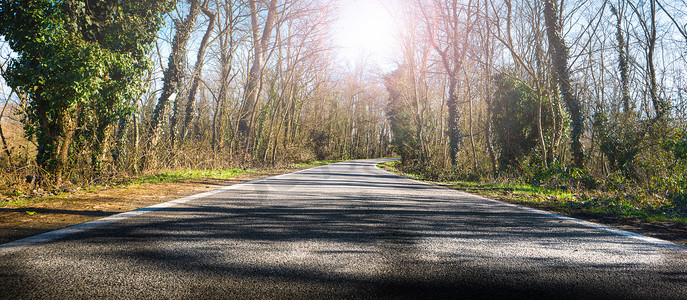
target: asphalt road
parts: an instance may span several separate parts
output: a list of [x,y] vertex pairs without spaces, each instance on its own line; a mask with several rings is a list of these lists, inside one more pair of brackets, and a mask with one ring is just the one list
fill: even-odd
[[53,299],[96,298],[142,299],[191,298],[262,299],[418,298],[423,299],[517,298],[630,299],[687,299],[687,251],[671,244],[537,211],[408,180],[377,169],[373,160],[338,163],[253,182],[96,222],[0,247],[0,299],[48,298]]

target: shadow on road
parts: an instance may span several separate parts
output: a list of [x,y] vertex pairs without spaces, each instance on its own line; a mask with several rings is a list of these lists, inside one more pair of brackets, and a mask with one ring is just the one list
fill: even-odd
[[[234,298],[406,298],[415,299],[508,298],[643,299],[673,298],[677,295],[685,295],[687,276],[683,267],[657,267],[662,258],[655,247],[539,214],[489,202],[443,189],[411,182],[377,171],[350,173],[331,168],[317,168],[300,174],[257,182],[249,187],[220,194],[213,198],[161,209],[125,223],[71,236],[58,242],[68,249],[77,244],[93,251],[63,251],[67,261],[94,262],[113,261],[120,266],[136,266],[140,273],[131,274],[133,280],[153,271],[183,283],[184,289],[163,279],[150,283],[138,296],[159,296],[161,292],[176,288],[173,297]],[[41,276],[26,270],[15,270],[11,277],[3,270],[1,280],[27,280],[39,286],[47,283],[37,281]],[[93,266],[100,272],[116,272],[117,266]],[[347,162],[347,167],[362,168],[370,165]]]

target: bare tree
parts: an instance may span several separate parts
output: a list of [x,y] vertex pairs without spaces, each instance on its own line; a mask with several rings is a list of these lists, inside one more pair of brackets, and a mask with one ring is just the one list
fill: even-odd
[[656,69],[654,60],[657,37],[656,8],[656,0],[649,0],[649,13],[648,20],[645,19],[648,17],[643,14],[637,6],[630,1],[627,2],[639,20],[639,24],[644,35],[646,64],[645,76],[648,87],[649,96],[652,102],[655,114],[655,120],[663,120],[667,115],[669,111],[669,104],[659,96],[658,85],[656,77]]
[[272,31],[275,25],[277,18],[278,0],[271,0],[267,5],[267,14],[262,29],[260,25],[260,11],[258,7],[258,0],[249,0],[250,13],[251,19],[251,30],[253,45],[253,54],[252,63],[245,89],[244,101],[239,112],[239,116],[238,131],[244,138],[248,137],[260,91],[262,72],[266,53],[270,44]]
[[[459,75],[462,69],[469,44],[468,40],[472,30],[476,16],[472,0],[470,0],[465,4],[449,0],[435,0],[429,8],[423,8],[423,12],[430,40],[435,51],[439,54],[444,70],[448,76],[449,86],[447,106],[448,106],[448,125],[450,154],[451,164],[456,165],[459,146],[465,135],[461,132],[460,123],[459,98],[460,84]],[[422,3],[418,5],[423,7]]]
[[623,19],[622,11],[619,11],[615,6],[611,5],[611,11],[617,17],[616,30],[616,34],[618,54],[618,58],[621,81],[621,101],[624,113],[629,113],[631,110],[631,103],[629,87],[629,68],[628,45],[627,45],[622,27]]
[[205,34],[202,39],[198,50],[193,75],[191,86],[188,95],[188,99],[186,103],[185,111],[181,135],[181,139],[185,138],[189,129],[193,115],[194,106],[196,101],[196,96],[201,80],[201,72],[203,68],[205,55],[206,50],[209,44],[211,35],[215,26],[216,18],[216,13],[211,11],[204,5],[201,9],[202,11],[207,17],[209,21]]

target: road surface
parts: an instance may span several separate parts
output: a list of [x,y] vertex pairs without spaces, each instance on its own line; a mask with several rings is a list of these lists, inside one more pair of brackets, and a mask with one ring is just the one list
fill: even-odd
[[196,298],[251,299],[309,299],[372,298],[468,299],[472,298],[687,299],[687,251],[672,244],[596,225],[478,197],[405,179],[377,169],[378,159],[338,163],[240,185],[79,226],[0,247],[0,299],[47,298],[51,299],[98,298],[137,299]]

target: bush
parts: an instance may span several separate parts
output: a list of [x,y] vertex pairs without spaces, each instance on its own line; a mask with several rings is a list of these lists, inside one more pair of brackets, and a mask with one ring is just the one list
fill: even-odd
[[[494,98],[491,121],[493,125],[494,141],[499,153],[499,165],[502,170],[508,170],[518,166],[519,162],[529,155],[536,146],[539,138],[538,131],[538,121],[539,100],[533,90],[523,83],[506,74],[502,74],[496,77],[496,90]],[[542,126],[545,131],[551,128],[553,119],[551,113],[548,109],[542,109]]]

